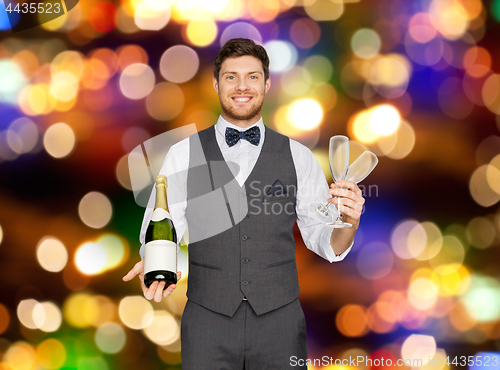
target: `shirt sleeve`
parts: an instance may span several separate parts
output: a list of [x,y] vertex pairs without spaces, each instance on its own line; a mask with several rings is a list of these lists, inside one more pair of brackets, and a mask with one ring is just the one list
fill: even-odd
[[[164,174],[167,178],[167,199],[169,211],[176,231],[177,239],[177,254],[180,251],[179,244],[187,228],[187,222],[185,214],[187,203],[187,175],[189,164],[189,137],[172,146],[166,156],[159,174]],[[144,259],[145,234],[154,210],[155,198],[155,187],[153,187],[144,215],[139,237],[141,245],[139,253],[142,259]]]
[[[330,239],[333,229],[315,218],[310,212],[310,204],[318,202],[326,205],[327,201],[330,197],[328,191],[329,187],[324,174],[318,162],[311,151],[305,146],[294,140],[290,139],[291,151],[297,174],[297,201],[296,205],[297,219],[297,223],[302,236],[307,248],[330,262],[336,262],[341,261],[345,258],[352,248],[353,244],[340,255],[336,255],[330,244]],[[331,203],[330,207],[336,210],[335,206]]]

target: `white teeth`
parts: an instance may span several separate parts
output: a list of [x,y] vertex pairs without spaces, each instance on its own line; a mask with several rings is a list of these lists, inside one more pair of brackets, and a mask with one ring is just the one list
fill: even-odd
[[249,101],[251,99],[249,98],[232,98],[235,100],[241,102]]

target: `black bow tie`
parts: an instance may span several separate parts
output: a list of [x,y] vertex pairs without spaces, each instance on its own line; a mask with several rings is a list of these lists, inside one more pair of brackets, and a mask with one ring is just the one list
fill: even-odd
[[260,139],[260,129],[257,125],[245,131],[239,131],[232,128],[227,127],[225,134],[225,140],[229,147],[231,147],[236,144],[237,144],[240,139],[244,139],[252,144],[258,146]]

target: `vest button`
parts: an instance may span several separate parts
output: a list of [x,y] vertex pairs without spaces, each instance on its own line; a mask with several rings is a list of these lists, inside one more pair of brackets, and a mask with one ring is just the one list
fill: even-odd
[[242,259],[243,263],[248,263],[250,260],[248,258],[244,258]]
[[245,280],[241,282],[243,283],[242,284],[245,286],[247,286],[249,282]]
[[242,240],[244,241],[248,239],[248,237],[246,236],[242,236]]

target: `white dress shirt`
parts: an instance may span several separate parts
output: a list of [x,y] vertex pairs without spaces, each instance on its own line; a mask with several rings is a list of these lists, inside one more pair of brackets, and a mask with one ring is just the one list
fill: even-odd
[[[297,181],[296,206],[297,223],[306,247],[330,262],[342,261],[351,249],[352,245],[340,255],[336,256],[330,245],[330,239],[333,229],[314,218],[309,209],[310,205],[315,202],[326,204],[329,197],[328,191],[329,187],[324,174],[312,152],[305,146],[294,140],[290,139],[291,152],[296,171]],[[238,183],[242,186],[250,174],[258,159],[265,139],[265,129],[262,118],[252,126],[259,126],[261,133],[261,139],[256,146],[243,139],[230,148],[225,141],[226,126],[241,131],[242,129],[226,121],[220,116],[215,126],[216,139],[225,161],[236,163],[239,167],[239,173],[233,173]],[[171,194],[183,194],[187,200],[187,171],[189,167],[189,137],[179,142],[171,147],[164,161],[160,174],[166,175],[168,179],[173,173],[177,174],[175,183],[168,181],[167,192],[167,199],[172,199]],[[187,222],[185,214],[187,201],[169,204],[169,209],[179,240],[186,230]],[[155,197],[155,190],[153,189],[144,217],[140,235],[141,246],[140,253],[142,259],[144,255],[145,233],[153,212]],[[185,174],[183,181],[179,181],[179,173]]]

